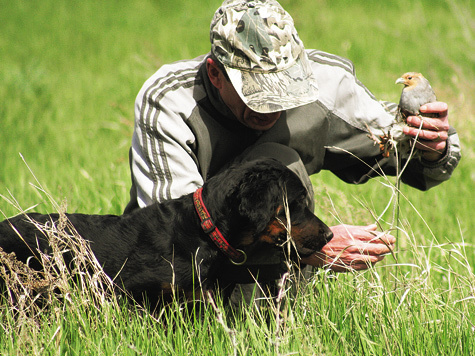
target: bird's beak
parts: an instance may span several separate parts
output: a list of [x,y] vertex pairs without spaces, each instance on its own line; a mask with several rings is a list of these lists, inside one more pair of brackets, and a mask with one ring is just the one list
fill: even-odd
[[395,83],[396,84],[405,84],[405,79],[401,77],[397,79]]

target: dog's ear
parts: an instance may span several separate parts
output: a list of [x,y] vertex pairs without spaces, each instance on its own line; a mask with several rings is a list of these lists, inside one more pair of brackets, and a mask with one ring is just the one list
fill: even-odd
[[258,233],[264,230],[271,219],[275,217],[276,211],[283,201],[284,188],[280,178],[266,179],[262,177],[250,177],[246,181],[242,182],[238,190],[238,195],[237,195],[239,207],[238,209],[239,215],[252,225],[254,231]]

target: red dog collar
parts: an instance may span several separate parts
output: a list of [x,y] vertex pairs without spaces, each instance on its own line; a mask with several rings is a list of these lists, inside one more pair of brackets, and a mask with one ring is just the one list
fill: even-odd
[[226,240],[222,234],[219,230],[214,224],[208,211],[203,201],[202,196],[202,189],[204,188],[200,188],[195,191],[193,195],[193,199],[194,205],[199,217],[201,222],[201,226],[203,230],[212,240],[216,245],[224,254],[230,258],[231,262],[237,265],[245,264],[247,257],[244,251],[238,249],[234,249]]

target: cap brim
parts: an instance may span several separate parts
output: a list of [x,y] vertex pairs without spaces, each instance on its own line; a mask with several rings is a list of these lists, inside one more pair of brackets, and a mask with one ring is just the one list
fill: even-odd
[[303,59],[299,58],[290,68],[276,72],[266,72],[266,73],[246,71],[225,66],[228,75],[235,89],[245,104],[253,110],[260,113],[269,113],[287,110],[311,103],[318,99],[318,88],[309,64],[306,58]]

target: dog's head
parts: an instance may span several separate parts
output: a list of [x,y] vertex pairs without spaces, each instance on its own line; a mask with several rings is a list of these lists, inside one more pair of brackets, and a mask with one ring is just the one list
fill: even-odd
[[290,235],[300,256],[307,256],[321,249],[333,236],[331,229],[309,210],[306,204],[307,191],[296,174],[274,159],[263,159],[244,163],[231,168],[209,180],[204,187],[205,201],[216,224],[234,248],[242,248],[260,241],[276,245],[282,245],[287,239],[287,232],[290,227]]

